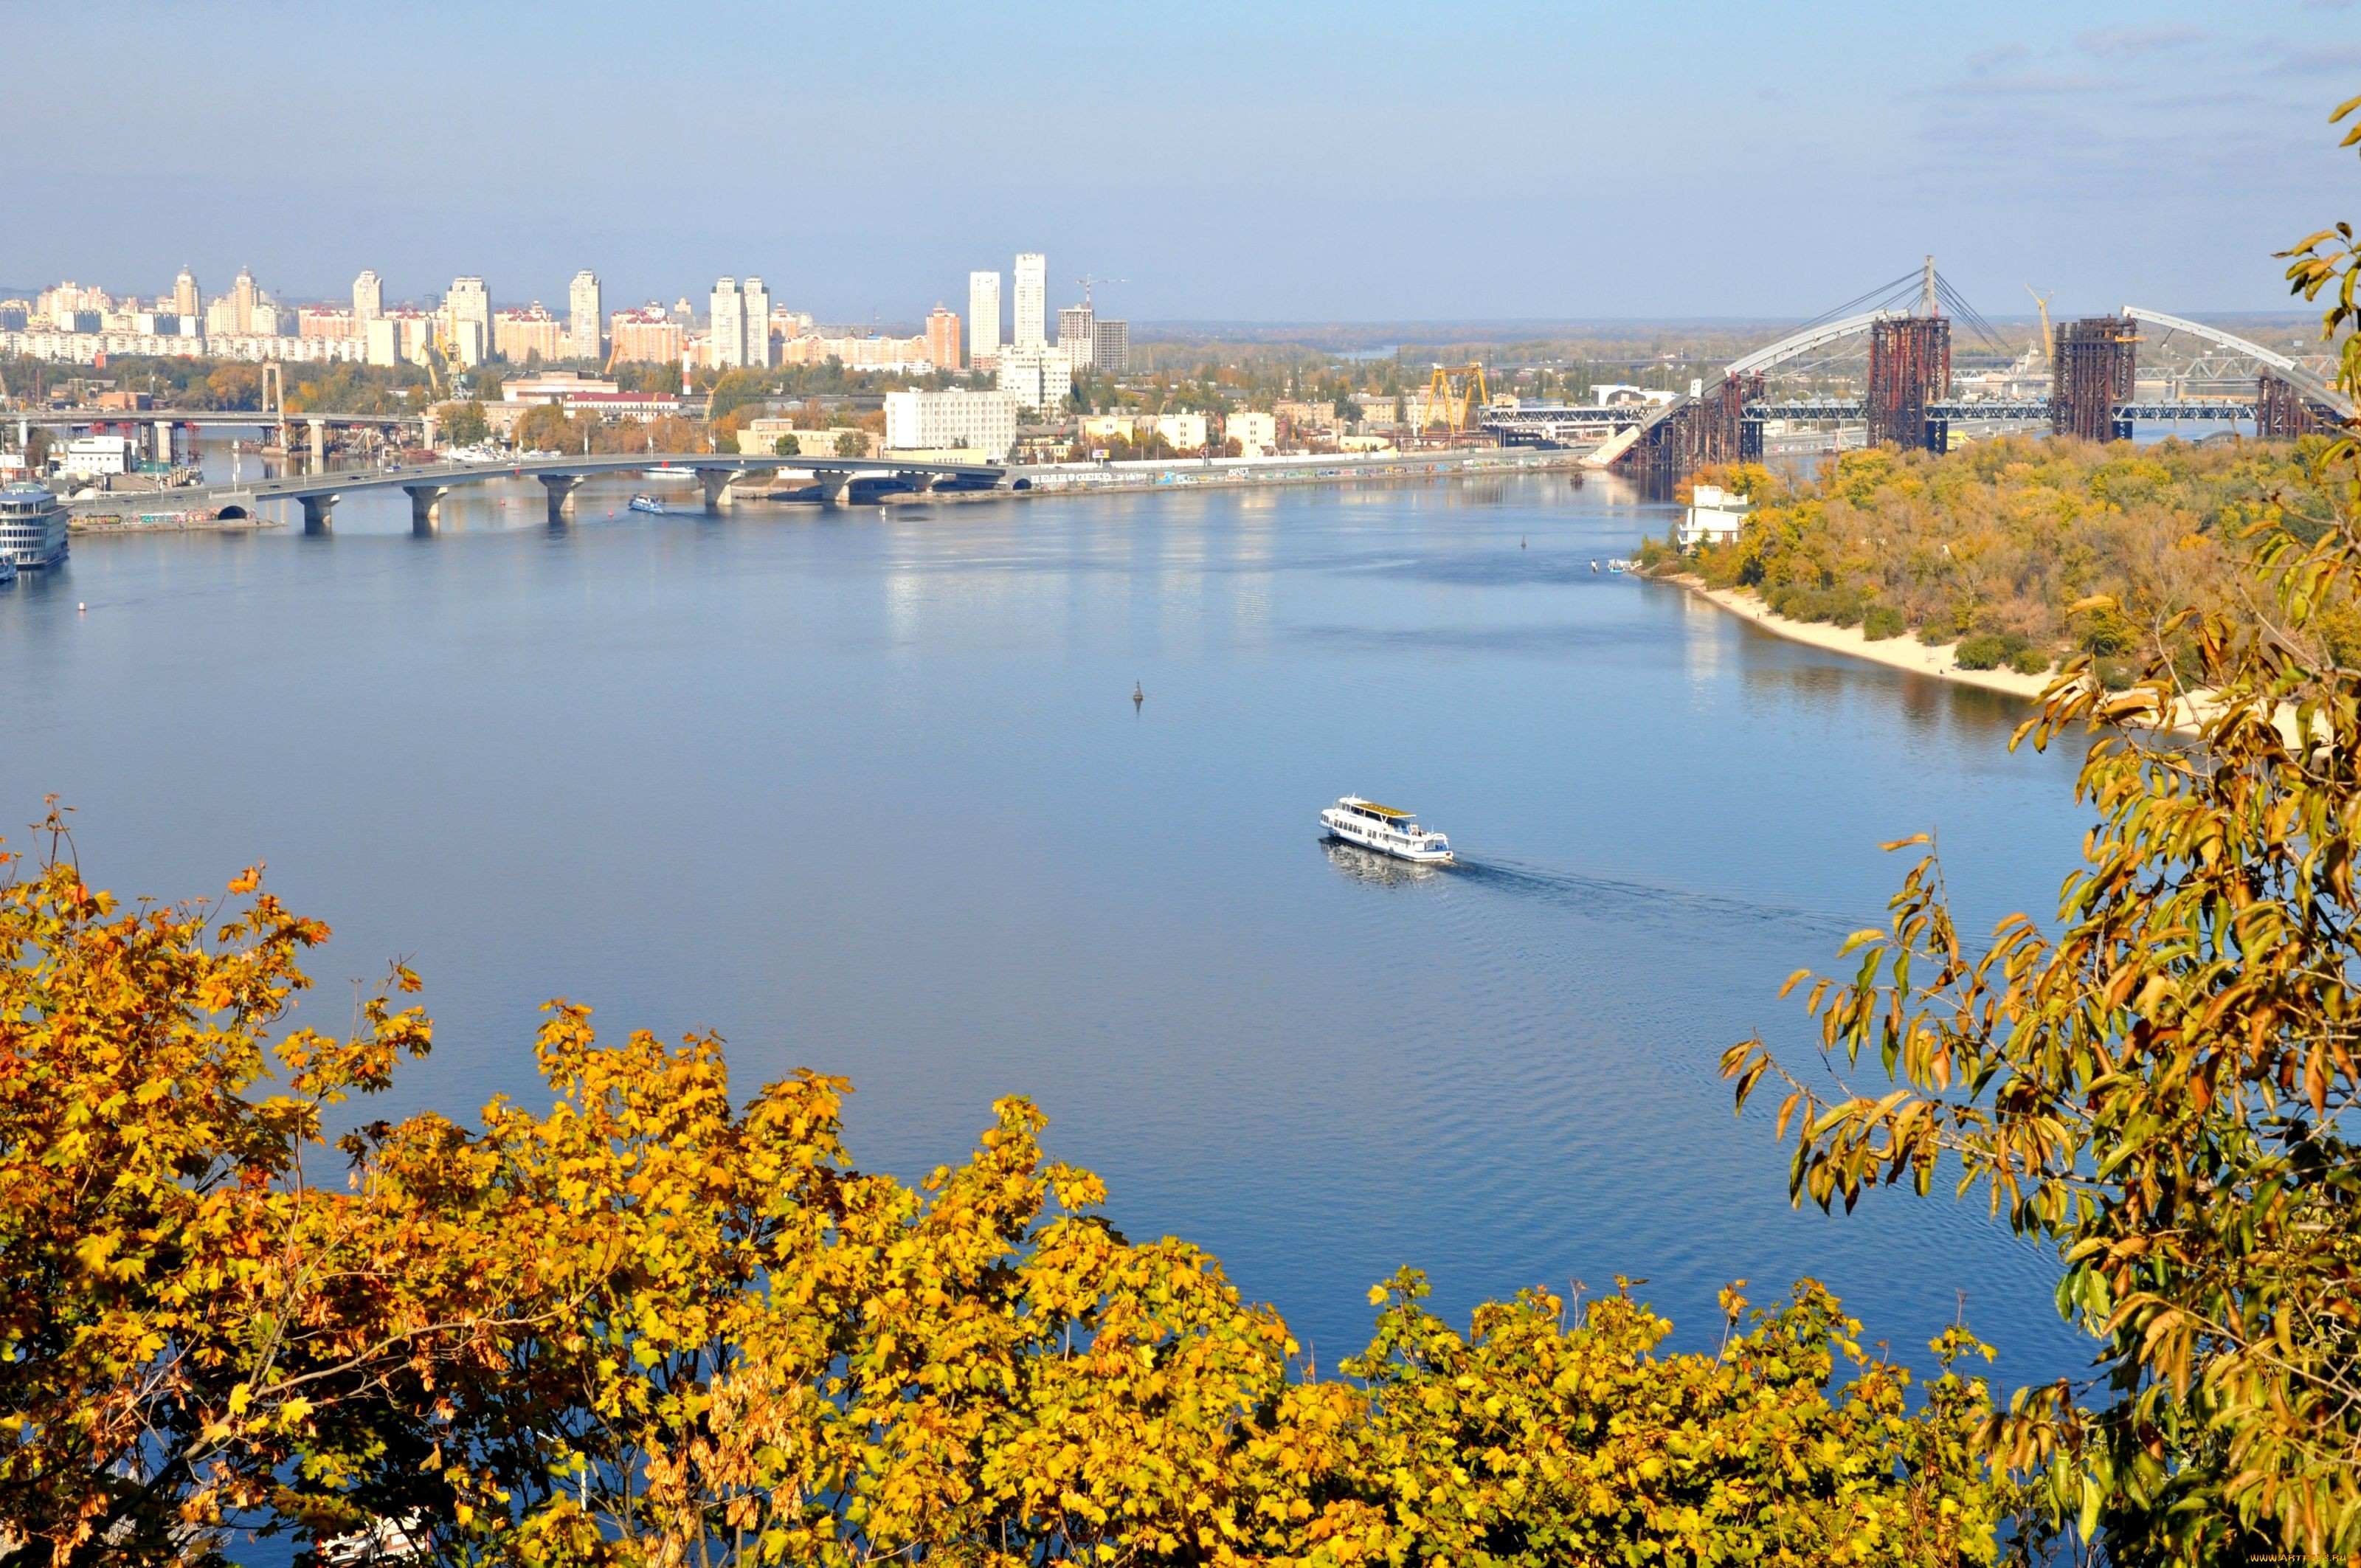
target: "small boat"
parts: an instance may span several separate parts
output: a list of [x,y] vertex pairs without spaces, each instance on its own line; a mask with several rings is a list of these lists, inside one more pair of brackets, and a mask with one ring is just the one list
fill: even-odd
[[1620,575],[1626,574],[1631,570],[1632,563],[1627,558],[1612,558],[1608,563],[1609,573]]
[[636,493],[628,501],[628,510],[664,516],[668,510],[662,502],[644,493]]
[[1421,828],[1411,812],[1378,804],[1355,795],[1346,795],[1321,813],[1321,822],[1330,837],[1407,861],[1426,863],[1451,863],[1455,858],[1446,836]]

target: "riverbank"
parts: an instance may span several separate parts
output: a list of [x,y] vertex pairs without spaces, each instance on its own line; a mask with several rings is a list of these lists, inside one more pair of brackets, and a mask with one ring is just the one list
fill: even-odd
[[1917,674],[2037,701],[2052,678],[2051,674],[2027,674],[2006,669],[1971,670],[1958,665],[1956,643],[1927,645],[1907,635],[1871,641],[1860,628],[1794,620],[1773,612],[1758,597],[1743,589],[1715,589],[1691,575],[1682,574],[1647,579],[1675,585],[1774,634],[1814,646]]

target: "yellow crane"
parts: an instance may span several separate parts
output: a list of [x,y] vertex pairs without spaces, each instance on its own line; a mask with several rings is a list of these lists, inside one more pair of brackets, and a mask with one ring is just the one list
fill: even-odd
[[1484,369],[1480,364],[1447,366],[1437,364],[1433,368],[1422,429],[1442,422],[1454,436],[1464,433],[1471,410],[1479,409],[1489,401]]
[[2045,362],[2053,357],[2053,335],[2048,313],[2048,305],[2054,293],[2054,289],[2051,295],[2042,295],[2036,292],[2029,283],[2025,288],[2036,302],[2041,324],[2040,346]]

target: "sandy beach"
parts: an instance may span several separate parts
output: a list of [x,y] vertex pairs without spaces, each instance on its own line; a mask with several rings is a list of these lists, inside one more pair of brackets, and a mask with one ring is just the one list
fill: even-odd
[[1916,673],[2038,701],[2052,674],[2026,674],[2005,669],[1974,670],[1960,668],[1956,660],[1956,644],[1924,645],[1909,633],[1888,639],[1870,641],[1859,628],[1794,620],[1775,614],[1755,595],[1744,589],[1713,589],[1692,576],[1681,575],[1654,579],[1675,584],[1775,634],[1805,643]]

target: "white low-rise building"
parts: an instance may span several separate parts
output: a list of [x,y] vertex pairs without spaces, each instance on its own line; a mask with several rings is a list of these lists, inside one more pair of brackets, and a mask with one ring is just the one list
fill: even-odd
[[888,392],[884,398],[887,450],[934,450],[966,449],[985,452],[993,462],[1003,461],[1016,442],[1018,399],[1008,391],[954,389],[938,391],[906,389]]
[[1690,506],[1686,510],[1678,532],[1678,543],[1686,551],[1705,543],[1724,543],[1735,541],[1739,536],[1751,506],[1747,499],[1712,485],[1695,485]]
[[137,461],[133,439],[120,435],[91,435],[71,439],[60,447],[56,466],[60,473],[75,477],[93,477],[128,473]]
[[1276,420],[1272,413],[1249,411],[1236,411],[1224,417],[1224,439],[1239,441],[1241,456],[1249,457],[1266,455],[1276,449],[1277,443]]

